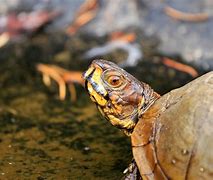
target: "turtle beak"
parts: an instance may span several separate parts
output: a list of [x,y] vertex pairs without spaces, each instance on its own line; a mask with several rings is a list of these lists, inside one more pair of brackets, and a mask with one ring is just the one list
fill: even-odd
[[104,87],[103,84],[101,77],[102,73],[103,73],[103,69],[99,66],[96,64],[92,63],[88,70],[83,74],[83,78],[85,79],[85,87],[90,95],[93,101],[97,102],[100,106],[104,106],[106,103],[107,99],[104,98],[109,96],[107,94],[107,92]]
[[83,77],[85,80],[85,88],[90,95],[88,88],[88,84],[91,79],[92,76],[95,70],[95,68],[91,65],[88,70],[83,73]]
[[93,72],[94,74],[95,68],[92,64],[88,69],[89,70],[87,70],[83,73],[83,77],[87,82],[87,80],[91,75],[92,77]]

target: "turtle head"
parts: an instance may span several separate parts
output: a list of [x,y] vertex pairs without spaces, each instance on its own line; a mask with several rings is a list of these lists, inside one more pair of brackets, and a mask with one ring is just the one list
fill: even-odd
[[142,83],[125,71],[112,62],[103,60],[94,60],[88,69],[83,76],[85,80],[85,86],[89,94],[92,101],[95,102],[99,110],[106,119],[110,121],[112,125],[124,130],[127,134],[131,133],[135,126],[138,120],[138,116],[141,114],[142,110],[146,105],[148,96],[154,92],[148,85]]

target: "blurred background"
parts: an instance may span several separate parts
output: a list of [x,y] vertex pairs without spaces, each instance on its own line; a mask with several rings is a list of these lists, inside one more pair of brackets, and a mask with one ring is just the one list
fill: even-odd
[[153,89],[162,95],[189,82],[207,72],[213,70],[213,18],[213,1],[209,0],[116,0],[0,0],[0,179],[120,179],[123,175],[123,171],[132,160],[130,140],[120,131],[112,126],[99,115],[94,104],[90,100],[83,87],[82,72],[86,70],[93,59],[105,59],[115,62],[139,79],[151,85]]

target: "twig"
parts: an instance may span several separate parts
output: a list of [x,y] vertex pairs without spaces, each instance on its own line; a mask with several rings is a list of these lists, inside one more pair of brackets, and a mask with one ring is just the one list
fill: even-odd
[[128,42],[134,42],[136,39],[136,34],[134,33],[129,33],[119,32],[115,32],[111,34],[110,37],[110,41],[118,40]]
[[64,100],[66,95],[66,84],[68,84],[68,86],[71,96],[71,100],[74,102],[76,99],[76,91],[74,85],[74,83],[77,83],[82,85],[82,86],[84,85],[84,81],[82,77],[82,72],[78,71],[69,71],[64,69],[57,66],[52,65],[38,64],[36,68],[37,68],[37,70],[41,72],[43,76],[43,81],[46,86],[50,86],[51,84],[51,78],[56,81],[59,87],[59,98],[62,100]]
[[169,16],[175,19],[183,21],[192,22],[196,22],[207,21],[209,19],[209,15],[206,13],[187,13],[180,11],[168,6],[167,6],[164,8],[164,12]]
[[71,35],[75,34],[78,30],[81,27],[89,22],[96,16],[97,12],[98,4],[97,0],[88,0],[83,3],[77,12],[74,19],[73,23],[67,28],[66,32]]
[[167,66],[175,69],[189,74],[193,77],[197,77],[198,76],[198,72],[193,68],[191,66],[187,65],[177,62],[172,59],[165,57],[163,59],[163,64],[165,64]]

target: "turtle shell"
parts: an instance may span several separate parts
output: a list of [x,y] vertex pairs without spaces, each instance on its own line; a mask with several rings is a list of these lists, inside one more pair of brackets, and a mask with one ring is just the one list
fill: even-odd
[[143,179],[213,179],[213,71],[178,89],[172,91],[163,96],[154,103],[145,113],[141,115],[140,119],[133,131],[131,138],[133,154],[141,175]]

